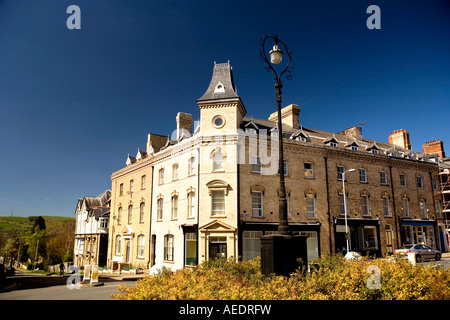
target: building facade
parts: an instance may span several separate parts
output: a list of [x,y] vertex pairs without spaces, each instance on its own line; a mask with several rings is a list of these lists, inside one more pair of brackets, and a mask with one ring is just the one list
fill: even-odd
[[96,197],[85,197],[78,200],[75,213],[76,217],[74,255],[74,266],[94,265],[106,266],[107,260],[107,252],[109,225],[110,204],[111,192],[109,189]]
[[[171,137],[148,134],[146,153],[138,151],[137,157],[128,157],[126,167],[112,174],[110,239],[108,249],[108,265],[116,267],[121,264],[146,269],[156,264],[178,269],[216,257],[253,258],[260,255],[260,237],[277,231],[278,215],[278,139],[284,138],[284,171],[288,201],[288,221],[293,233],[307,236],[308,260],[322,255],[345,251],[344,201],[343,182],[348,202],[348,225],[350,229],[351,250],[372,255],[383,256],[406,243],[423,242],[436,248],[440,240],[437,231],[442,218],[436,208],[441,196],[437,187],[439,167],[426,153],[412,152],[407,130],[399,130],[392,133],[386,143],[363,138],[361,127],[357,126],[335,133],[306,128],[300,125],[300,108],[296,105],[290,105],[282,109],[282,133],[277,132],[277,112],[270,115],[267,120],[248,117],[242,99],[236,94],[230,63],[214,64],[212,79],[204,95],[197,100],[200,113],[199,122],[193,123],[192,115],[179,112],[176,118],[176,129]],[[347,173],[344,182],[342,174],[351,168],[356,171]]]

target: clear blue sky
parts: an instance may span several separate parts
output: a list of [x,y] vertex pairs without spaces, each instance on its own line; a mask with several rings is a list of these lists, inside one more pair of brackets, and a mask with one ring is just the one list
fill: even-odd
[[[61,0],[47,1],[0,0],[0,215],[10,215],[13,209],[15,216],[44,215],[73,216],[77,199],[84,196],[96,196],[111,186],[110,174],[124,166],[128,153],[134,156],[139,148],[145,150],[147,133],[169,134],[174,130],[176,112],[189,112],[197,119],[199,111],[196,101],[206,90],[212,74],[213,63],[230,61],[233,68],[236,86],[250,117],[267,118],[276,108],[272,76],[266,72],[259,56],[259,38],[265,34],[276,34],[288,44],[293,55],[293,79],[284,83],[283,105],[294,103],[301,107],[300,121],[303,126],[337,132],[364,120],[363,134],[366,138],[387,142],[390,132],[403,128],[409,130],[413,149],[420,152],[425,141],[441,139],[450,155],[450,2],[444,0],[422,1],[401,0],[293,1],[173,1]],[[73,3],[81,8],[81,30],[68,30],[66,8]],[[368,30],[366,8],[373,3],[381,8],[381,30]]]

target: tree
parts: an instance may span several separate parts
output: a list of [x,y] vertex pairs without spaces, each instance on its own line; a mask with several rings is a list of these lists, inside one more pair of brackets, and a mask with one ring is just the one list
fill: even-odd
[[49,262],[49,264],[56,264],[62,262],[66,262],[72,260],[73,254],[74,239],[75,221],[70,221],[65,223],[59,223],[55,225],[51,228],[47,230],[48,237],[47,246],[47,251]]
[[38,217],[32,216],[28,219],[33,222],[34,222],[32,227],[31,230],[31,234],[33,234],[34,233],[37,226],[39,226],[39,230],[46,230],[46,226],[45,219],[41,216]]

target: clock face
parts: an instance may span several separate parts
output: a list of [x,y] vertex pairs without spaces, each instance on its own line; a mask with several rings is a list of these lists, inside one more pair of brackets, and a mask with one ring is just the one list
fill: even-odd
[[225,120],[223,116],[219,115],[217,116],[215,116],[212,121],[214,126],[214,127],[219,128],[223,127],[225,123]]

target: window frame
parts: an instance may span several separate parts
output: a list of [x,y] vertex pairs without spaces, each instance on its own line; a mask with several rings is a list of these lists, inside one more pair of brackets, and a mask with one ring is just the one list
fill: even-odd
[[164,261],[168,261],[173,262],[174,260],[174,247],[175,249],[174,242],[174,235],[172,234],[167,234],[165,235],[164,236],[164,256],[163,254]]
[[[225,190],[219,189],[215,189],[217,190],[211,190],[211,216],[224,216],[226,215],[225,206]],[[222,204],[223,202],[223,209],[219,210],[215,209],[216,206]],[[223,199],[223,201],[218,201],[216,200],[220,200]],[[221,195],[218,197],[219,193]]]
[[139,221],[140,223],[144,223],[145,211],[145,202],[141,202],[140,205],[140,216]]
[[161,197],[159,198],[158,198],[156,203],[157,205],[157,219],[158,221],[162,221],[163,219],[163,198]]
[[380,184],[385,186],[388,185],[387,172],[385,171],[380,171]]
[[[367,174],[367,170],[363,168],[359,168],[359,182],[362,183],[368,183]],[[364,179],[361,178],[363,177]]]
[[261,174],[262,173],[262,169],[261,158],[258,156],[251,156],[250,162],[251,168],[250,168],[252,173],[257,173]]
[[361,212],[363,217],[370,217],[370,211],[369,196],[367,195],[361,195]]
[[145,256],[145,235],[141,234],[137,236],[137,258],[144,258]]
[[[314,164],[310,162],[305,162],[304,165],[304,178],[311,179],[315,178],[314,173]],[[307,165],[311,166],[309,167],[311,168],[306,168]]]
[[177,220],[178,218],[178,195],[173,195],[171,198],[171,220]]
[[[316,219],[316,200],[316,196],[312,194],[307,194],[306,197],[306,213],[307,219]],[[311,207],[311,200],[312,202],[312,212],[310,211]],[[310,202],[309,205],[308,207],[308,202]]]
[[132,224],[133,207],[133,206],[131,203],[128,207],[128,213],[127,218],[128,224]]
[[[264,216],[263,211],[263,192],[261,191],[252,191],[252,197],[251,201],[252,211],[252,217],[262,217]],[[259,199],[259,203],[256,203],[255,200],[255,196],[257,196],[258,194]],[[258,213],[259,214],[255,214],[255,209]]]

